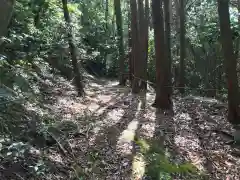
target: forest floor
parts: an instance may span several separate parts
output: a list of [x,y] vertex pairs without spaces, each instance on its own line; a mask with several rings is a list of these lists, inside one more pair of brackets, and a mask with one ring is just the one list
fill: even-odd
[[[147,158],[141,155],[136,142],[141,139],[148,141],[156,140],[157,144],[165,153],[171,154],[169,158],[172,164],[180,164],[185,162],[189,162],[197,169],[198,175],[191,175],[184,173],[176,173],[172,174],[172,179],[211,179],[232,180],[240,179],[240,152],[237,147],[233,147],[226,144],[226,139],[215,131],[216,129],[221,130],[225,130],[231,133],[233,131],[232,127],[226,120],[226,105],[213,99],[191,96],[173,98],[174,106],[174,114],[157,111],[151,105],[154,99],[154,92],[148,91],[145,97],[141,95],[132,95],[129,88],[120,87],[116,81],[104,80],[98,80],[89,75],[86,85],[86,94],[84,98],[77,98],[74,88],[70,83],[61,78],[54,77],[54,82],[46,80],[42,86],[42,90],[37,103],[26,103],[27,109],[38,114],[38,116],[47,117],[44,121],[54,121],[54,124],[59,124],[63,122],[67,122],[61,132],[55,132],[48,129],[48,133],[55,143],[48,143],[48,145],[34,145],[28,158],[35,163],[35,169],[39,174],[40,179],[59,180],[63,179],[110,180],[151,179],[149,175],[150,169],[152,168],[150,162],[145,162]],[[20,168],[14,166],[2,161],[0,168],[0,179],[37,179],[32,177],[30,172],[25,166],[17,164]],[[71,122],[75,133],[61,134],[66,128],[70,128]],[[156,171],[162,172],[158,166]],[[167,175],[166,177],[160,179],[168,179]]]

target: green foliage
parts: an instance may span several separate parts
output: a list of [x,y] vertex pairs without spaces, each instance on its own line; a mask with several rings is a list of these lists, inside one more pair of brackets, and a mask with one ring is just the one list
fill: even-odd
[[155,180],[163,180],[161,179],[168,180],[172,180],[171,175],[176,174],[187,174],[185,173],[192,174],[196,174],[197,172],[196,167],[194,166],[190,163],[185,163],[181,164],[175,163],[170,161],[171,155],[166,154],[156,141],[150,141],[149,143],[144,140],[141,139],[136,141],[136,143],[140,148],[140,152],[144,155],[146,163],[146,175],[150,177]]
[[153,82],[156,82],[156,73],[155,58],[155,54],[154,56],[155,51],[154,40],[154,36],[153,31],[150,31],[149,36],[148,54],[148,79]]

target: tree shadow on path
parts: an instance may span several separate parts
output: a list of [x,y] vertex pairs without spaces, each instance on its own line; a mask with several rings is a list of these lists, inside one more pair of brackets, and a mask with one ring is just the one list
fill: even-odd
[[119,179],[119,177],[130,177],[131,173],[131,158],[123,152],[119,151],[117,146],[118,146],[119,139],[121,135],[124,130],[128,129],[129,123],[130,123],[135,119],[137,111],[138,111],[139,100],[133,96],[127,108],[124,108],[124,110],[123,114],[120,119],[117,123],[104,129],[99,132],[97,137],[95,139],[95,143],[90,147],[89,152],[93,149],[98,152],[101,157],[99,157],[99,158],[101,162],[99,166],[101,173],[95,172],[97,176],[101,176],[102,179],[115,179],[115,178]]
[[[168,128],[166,124],[166,121],[169,121],[170,117],[171,119],[172,117],[165,115],[166,114],[162,111],[158,109],[156,109],[155,116],[156,117],[155,122],[155,129],[153,137],[150,141],[149,145],[148,154],[147,152],[146,156],[153,156],[154,159],[155,157],[157,158],[153,161],[147,162],[147,166],[145,168],[145,173],[144,177],[154,180],[159,180],[165,177],[164,176],[161,171],[162,171],[158,161],[160,161],[163,159],[159,159],[165,156],[165,152],[166,148],[165,146],[165,142],[167,139],[166,132],[167,134]],[[145,157],[145,158],[149,160],[149,157]],[[162,156],[158,157],[156,157],[160,155]]]

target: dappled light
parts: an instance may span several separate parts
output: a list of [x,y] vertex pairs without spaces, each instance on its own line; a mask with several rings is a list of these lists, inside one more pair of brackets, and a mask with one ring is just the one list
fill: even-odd
[[240,180],[240,103],[239,99],[240,61],[240,0],[124,0],[74,0],[1,0],[0,6],[0,180]]
[[145,171],[145,162],[144,157],[140,154],[138,154],[134,156],[133,161],[132,170],[133,168],[132,179],[142,179],[144,177]]

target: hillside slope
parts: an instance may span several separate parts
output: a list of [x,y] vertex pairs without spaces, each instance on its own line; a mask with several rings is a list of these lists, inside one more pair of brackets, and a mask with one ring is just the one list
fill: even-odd
[[[174,98],[174,116],[170,113],[157,111],[151,105],[154,99],[154,93],[148,92],[146,98],[142,95],[132,95],[128,87],[119,87],[117,82],[104,79],[98,79],[86,74],[86,94],[84,98],[78,98],[72,84],[59,76],[47,77],[38,86],[40,91],[31,98],[20,102],[12,101],[6,105],[7,111],[1,111],[2,133],[0,144],[1,156],[0,179],[49,179],[54,180],[67,179],[107,179],[111,180],[118,179],[156,179],[153,173],[179,172],[171,174],[172,179],[189,179],[193,178],[202,179],[240,179],[239,158],[240,153],[237,148],[226,144],[227,139],[217,133],[215,129],[233,131],[231,125],[227,123],[224,115],[226,111],[225,106],[216,100],[197,97]],[[138,142],[142,141],[153,142],[164,154],[169,154],[169,164],[173,165],[167,169],[160,166],[154,166],[142,152]],[[200,175],[185,173],[172,168],[179,164],[183,164],[190,161]],[[148,150],[151,152],[151,142]]]

